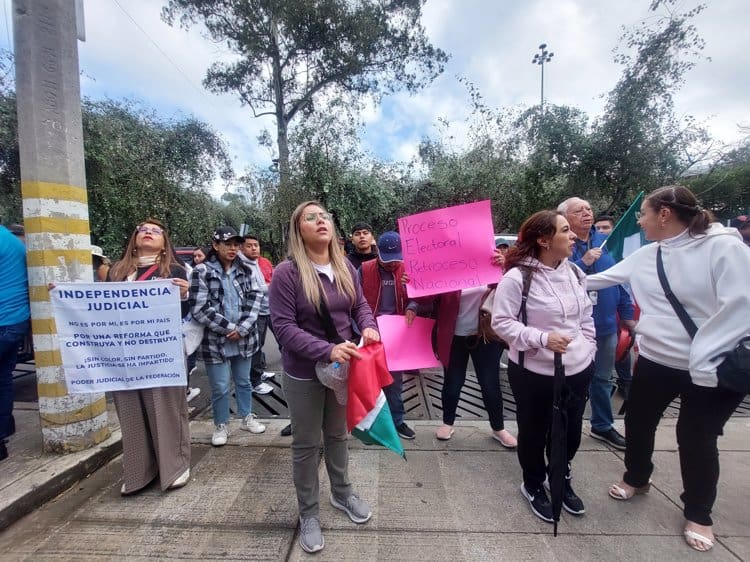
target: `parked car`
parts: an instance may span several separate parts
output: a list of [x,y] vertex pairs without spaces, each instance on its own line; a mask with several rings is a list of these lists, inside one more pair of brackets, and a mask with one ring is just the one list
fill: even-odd
[[193,253],[197,247],[191,247],[175,247],[174,250],[176,255],[182,262],[182,263],[192,267]]
[[495,240],[495,248],[502,244],[507,244],[509,247],[514,245],[517,240],[517,234],[496,234],[494,238]]

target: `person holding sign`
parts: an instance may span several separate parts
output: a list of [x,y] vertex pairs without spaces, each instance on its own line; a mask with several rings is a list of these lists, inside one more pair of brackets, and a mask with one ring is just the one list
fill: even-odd
[[255,276],[253,267],[238,255],[244,240],[232,227],[225,226],[215,229],[212,238],[212,247],[205,260],[193,270],[190,286],[190,304],[193,318],[206,327],[198,355],[204,362],[207,375],[211,384],[213,419],[215,427],[211,442],[216,447],[226,445],[229,436],[230,400],[231,379],[234,380],[237,405],[237,414],[242,420],[240,428],[255,434],[263,433],[266,429],[251,412],[252,402],[252,388],[250,380],[250,372],[253,356],[259,349],[257,322],[263,298],[259,279]]
[[339,404],[333,390],[322,385],[316,375],[316,364],[344,364],[354,357],[361,358],[352,340],[352,320],[360,327],[365,345],[380,340],[376,322],[364,297],[354,268],[345,257],[337,241],[332,217],[318,202],[308,201],[297,206],[290,219],[288,245],[289,259],[277,266],[269,291],[271,317],[276,337],[282,348],[283,377],[282,384],[292,420],[292,448],[293,476],[300,516],[300,545],[307,553],[323,550],[324,542],[319,519],[319,454],[322,428],[325,462],[331,486],[330,504],[346,513],[354,523],[364,524],[373,516],[370,506],[353,492],[348,475],[348,456],[346,406]]
[[[506,448],[513,449],[517,444],[516,438],[504,428],[503,401],[500,380],[500,361],[503,350],[501,342],[483,338],[479,334],[479,311],[488,288],[485,284],[472,288],[441,294],[435,299],[436,333],[437,355],[444,367],[444,381],[441,395],[443,424],[437,429],[436,438],[440,440],[449,440],[454,434],[454,424],[461,391],[465,381],[469,357],[472,359],[485,408],[488,413],[493,438]],[[496,266],[500,266],[504,260],[502,253],[496,250],[491,262]]]
[[[384,232],[379,238],[377,245],[378,250],[377,259],[364,262],[358,270],[364,296],[375,316],[398,314],[405,316],[405,323],[410,327],[416,316],[418,305],[416,301],[408,299],[403,281],[404,271],[402,250],[400,236],[396,231]],[[390,371],[394,382],[383,389],[398,433],[402,438],[410,440],[415,438],[415,432],[404,421],[405,411],[402,393],[404,371]]]
[[540,211],[528,218],[521,227],[518,242],[506,255],[505,274],[497,289],[493,305],[492,329],[509,344],[508,378],[516,400],[518,429],[518,456],[523,474],[521,492],[535,515],[546,522],[553,523],[552,506],[544,487],[548,469],[544,451],[549,455],[549,441],[553,412],[554,354],[561,353],[570,396],[568,400],[567,457],[568,467],[563,494],[563,509],[574,515],[585,514],[584,504],[571,487],[570,464],[580,445],[582,421],[594,368],[596,348],[592,305],[585,291],[585,274],[568,260],[572,254],[576,238],[564,216],[556,211]]
[[[121,428],[123,449],[123,483],[121,489],[122,496],[139,492],[158,476],[162,490],[175,489],[187,484],[190,474],[190,441],[187,404],[185,388],[177,386],[139,389],[112,392]],[[108,272],[107,281],[140,281],[172,278],[175,285],[179,286],[181,298],[186,301],[188,290],[185,268],[176,258],[165,226],[158,220],[148,219],[138,225],[130,237],[122,259],[114,263]]]

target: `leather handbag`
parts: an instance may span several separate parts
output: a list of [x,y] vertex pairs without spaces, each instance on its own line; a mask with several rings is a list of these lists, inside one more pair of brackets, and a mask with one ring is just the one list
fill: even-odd
[[[745,394],[750,393],[750,335],[743,336],[733,350],[723,355],[724,359],[717,369],[718,386],[736,393]],[[666,296],[692,340],[698,329],[696,325],[672,291],[665,273],[661,253],[661,248],[658,248],[656,260],[658,277]]]
[[497,284],[493,284],[488,286],[480,301],[478,324],[478,338],[485,343],[494,342],[504,342],[496,333],[492,328],[492,310]]

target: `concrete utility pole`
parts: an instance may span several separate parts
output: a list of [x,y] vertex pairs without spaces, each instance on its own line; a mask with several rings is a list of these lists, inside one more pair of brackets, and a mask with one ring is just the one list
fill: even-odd
[[45,450],[49,452],[75,452],[105,440],[111,434],[107,422],[106,402],[103,394],[68,394],[61,362],[58,339],[47,288],[49,282],[92,281],[91,249],[83,148],[75,2],[71,0],[13,0],[13,8],[17,105],[24,223],[26,238],[33,336],[41,422]]

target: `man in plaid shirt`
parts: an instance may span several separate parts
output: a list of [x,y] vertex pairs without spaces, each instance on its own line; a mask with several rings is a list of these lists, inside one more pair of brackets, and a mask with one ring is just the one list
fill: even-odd
[[221,446],[226,444],[229,434],[228,426],[230,414],[229,404],[231,380],[234,379],[238,418],[242,419],[239,428],[255,433],[262,433],[267,428],[251,413],[252,389],[249,373],[253,354],[259,349],[259,343],[256,324],[262,301],[262,292],[250,266],[238,256],[243,240],[231,226],[217,228],[212,237],[212,248],[204,262],[195,267],[191,276],[189,302],[193,318],[205,326],[204,336],[198,352],[200,358],[204,361],[212,392],[212,405],[215,428],[212,438],[212,445]]

